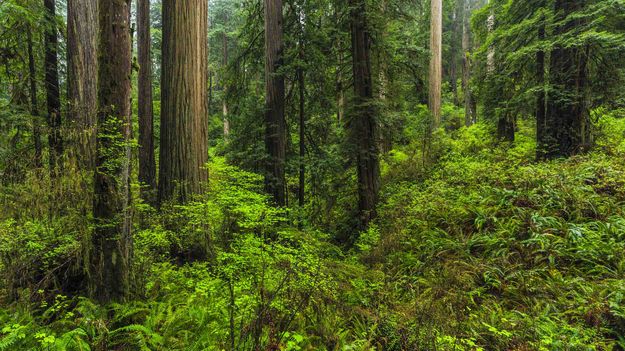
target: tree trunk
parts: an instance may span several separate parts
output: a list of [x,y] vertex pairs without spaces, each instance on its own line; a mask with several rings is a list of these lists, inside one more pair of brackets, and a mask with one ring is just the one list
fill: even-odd
[[453,95],[453,101],[455,106],[459,105],[458,93],[457,84],[457,78],[458,70],[457,66],[458,41],[458,33],[462,28],[462,23],[460,23],[461,19],[459,19],[459,11],[458,7],[463,5],[458,5],[458,2],[463,0],[455,0],[452,17],[451,42],[450,59],[449,70],[449,80]]
[[156,171],[153,128],[153,106],[152,83],[152,73],[150,19],[150,0],[137,0],[137,41],[139,70],[138,77],[138,113],[139,135],[139,166],[138,181],[146,187],[142,189],[142,197],[148,204],[155,204],[156,196]]
[[58,164],[63,151],[63,143],[61,133],[61,108],[58,71],[58,35],[56,21],[56,5],[55,0],[44,0],[44,4],[46,9],[46,16],[47,24],[45,32],[45,72],[46,96],[48,115],[47,119],[49,131],[48,135],[49,151],[49,163],[50,171],[52,176],[56,175]]
[[[305,203],[305,78],[303,69],[300,65],[297,70],[298,85],[299,91],[299,165],[299,185],[298,194],[299,206],[303,207]],[[300,44],[299,56],[300,64],[303,64],[304,58],[305,58],[303,46],[303,39],[300,39]]]
[[208,29],[207,0],[164,0],[162,4],[163,14],[163,34],[161,118],[160,170],[159,177],[159,202],[170,200],[185,202],[194,194],[201,193],[202,183],[207,181],[208,142],[207,138],[208,122],[207,99],[207,33]]
[[348,122],[348,127],[352,143],[356,149],[357,175],[358,173],[359,219],[360,229],[364,230],[376,216],[376,208],[380,183],[379,154],[377,140],[377,125],[375,111],[372,105],[373,101],[373,92],[370,53],[370,38],[368,32],[366,16],[366,6],[364,0],[350,0],[353,68],[354,90],[354,108],[353,113]]
[[[548,143],[546,139],[546,125],[545,127],[546,119],[546,103],[544,86],[545,74],[545,53],[542,49],[536,52],[536,83],[539,87],[539,88],[536,94],[536,123],[537,155],[537,159],[544,159],[545,155],[546,147]],[[545,38],[545,28],[544,23],[541,23],[538,32],[538,40],[543,41]],[[540,21],[544,21],[543,17]]]
[[69,102],[68,119],[72,125],[72,133],[79,163],[82,168],[92,170],[95,165],[95,156],[96,135],[95,130],[97,115],[97,0],[68,0],[67,9],[67,24],[68,38],[67,42],[68,58],[68,98]]
[[[590,143],[590,121],[585,99],[588,82],[588,48],[566,47],[560,44],[553,48],[550,57],[550,65],[549,74],[550,82],[554,89],[550,92],[545,124],[546,125],[544,138],[546,143],[544,152],[546,158],[551,158],[574,155],[587,149]],[[586,5],[586,1],[572,0],[557,0],[555,4],[556,14],[556,23],[560,23],[554,30],[554,36],[563,35],[584,24],[582,19],[566,20],[571,13],[582,10]]]
[[473,98],[470,84],[471,72],[471,63],[470,59],[471,51],[471,34],[470,30],[471,0],[463,0],[464,4],[462,24],[463,29],[462,34],[463,67],[462,85],[464,96],[465,118],[465,126],[470,126],[476,122],[476,112],[474,108]]
[[36,72],[36,68],[33,47],[32,30],[30,25],[27,30],[27,43],[29,66],[29,80],[30,90],[31,110],[31,114],[33,118],[33,142],[35,151],[34,156],[34,164],[36,168],[42,168],[42,155],[41,132],[39,116],[39,112],[37,95]]
[[[226,92],[227,92],[225,80],[222,79],[222,87],[223,91],[222,102],[223,124],[223,130],[224,138],[228,137],[230,133],[230,124],[228,118],[228,109]],[[228,62],[228,38],[224,28],[224,30],[222,37],[223,53],[223,71],[227,70]]]
[[278,72],[283,64],[283,44],[282,40],[283,30],[282,0],[264,0],[265,10],[265,78],[266,100],[265,127],[265,141],[268,158],[265,180],[265,187],[267,192],[272,195],[273,199],[278,206],[286,206],[285,179],[286,130],[285,121],[285,109],[284,105],[285,93],[284,76]]
[[439,128],[441,121],[441,105],[442,83],[442,0],[431,0],[431,22],[430,45],[431,55],[429,77],[429,105],[433,120],[433,129]]
[[130,0],[98,0],[99,19],[98,68],[98,103],[96,161],[94,207],[95,230],[92,238],[93,252],[91,256],[92,264],[90,291],[93,298],[103,303],[122,300],[127,296],[132,244],[130,232],[130,151],[129,142],[132,136],[131,130],[130,105],[131,83],[131,53],[129,20]]

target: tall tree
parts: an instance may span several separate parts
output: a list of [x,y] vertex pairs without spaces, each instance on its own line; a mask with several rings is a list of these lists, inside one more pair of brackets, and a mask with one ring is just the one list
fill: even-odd
[[96,139],[95,129],[97,116],[97,0],[68,0],[67,9],[68,92],[69,107],[68,114],[68,119],[73,125],[73,133],[75,137],[76,149],[81,165],[89,169],[93,168],[95,164],[94,160]]
[[207,133],[208,127],[207,94],[208,71],[207,58],[208,4],[207,0],[164,0],[162,4],[163,14],[163,42],[161,88],[161,128],[159,183],[159,201],[173,200],[186,201],[192,194],[201,192],[201,183],[208,179],[208,174],[205,168],[208,158]]
[[350,8],[353,68],[354,104],[352,116],[349,118],[348,125],[351,141],[356,149],[356,162],[358,179],[359,215],[360,229],[364,229],[376,216],[376,208],[380,183],[379,155],[377,139],[377,124],[373,102],[373,93],[370,50],[371,40],[369,34],[367,22],[365,0],[350,0]]
[[[540,159],[544,158],[544,152],[547,143],[545,139],[546,121],[546,102],[544,86],[545,82],[545,50],[539,49],[536,53],[536,83],[538,87],[536,94],[536,113],[535,111],[536,118],[537,158]],[[545,19],[542,14],[539,19],[541,23],[539,24],[538,33],[538,40],[541,41],[545,39],[545,25],[544,23]]]
[[56,19],[56,4],[55,0],[44,0],[46,12],[45,47],[45,81],[48,118],[47,119],[49,131],[48,133],[49,153],[49,164],[51,174],[55,175],[58,165],[58,163],[63,151],[63,143],[61,133],[61,107],[59,83],[58,68],[58,31]]
[[[545,123],[546,128],[543,140],[545,157],[550,158],[561,156],[568,156],[578,153],[588,147],[590,142],[590,123],[586,98],[588,85],[589,46],[583,43],[579,45],[568,45],[562,42],[557,42],[551,51],[549,67],[549,77],[552,85],[555,89],[550,93]],[[565,37],[578,28],[583,28],[585,19],[581,17],[576,18],[571,15],[584,9],[587,5],[587,0],[555,0],[555,22],[554,35]]]
[[33,118],[33,142],[35,151],[34,158],[34,165],[38,168],[42,167],[42,156],[41,131],[39,117],[39,111],[37,95],[36,68],[33,46],[32,30],[30,26],[27,29],[27,45],[29,68],[29,77],[31,108],[31,114]]
[[283,64],[283,23],[282,0],[264,0],[265,34],[265,95],[266,102],[265,123],[265,142],[268,159],[266,167],[265,184],[266,191],[271,194],[276,204],[280,206],[286,205],[285,172],[286,138],[285,113],[285,87],[284,78],[280,70]]
[[429,105],[433,118],[433,125],[435,129],[441,124],[441,105],[442,83],[442,26],[443,22],[442,17],[442,0],[431,0],[431,14],[430,37],[430,49],[431,53],[429,77]]
[[98,59],[98,101],[96,161],[94,207],[95,230],[92,239],[93,251],[91,255],[91,295],[100,302],[121,301],[127,295],[130,260],[131,240],[129,211],[130,199],[130,152],[129,143],[131,136],[130,100],[131,86],[131,53],[129,15],[131,0],[98,0],[99,26]]
[[462,21],[462,46],[463,56],[462,79],[462,87],[464,95],[465,119],[465,125],[469,126],[476,123],[476,112],[474,106],[474,100],[472,94],[470,83],[471,73],[471,61],[470,61],[472,46],[471,42],[470,19],[472,6],[471,5],[471,0],[463,0]]
[[138,113],[139,135],[139,169],[138,176],[139,182],[147,186],[142,192],[143,199],[148,203],[154,203],[156,195],[156,171],[153,126],[153,105],[152,82],[151,40],[150,5],[150,0],[137,0],[137,32],[138,62],[139,66],[138,81]]
[[[222,84],[223,93],[222,102],[223,124],[223,135],[227,138],[230,132],[230,123],[228,117],[228,108],[226,92],[226,87],[225,80],[222,80]],[[222,61],[224,73],[228,65],[229,53],[228,45],[229,45],[228,39],[228,35],[226,30],[226,26],[228,19],[226,14],[224,21],[224,29],[222,35]]]
[[304,43],[304,14],[302,9],[300,9],[298,21],[299,20],[300,35],[298,43],[298,56],[299,64],[297,68],[297,72],[298,90],[299,94],[298,98],[299,106],[299,180],[298,196],[299,206],[303,207],[305,203],[305,121],[305,95],[306,91],[305,82],[304,62],[305,58]]

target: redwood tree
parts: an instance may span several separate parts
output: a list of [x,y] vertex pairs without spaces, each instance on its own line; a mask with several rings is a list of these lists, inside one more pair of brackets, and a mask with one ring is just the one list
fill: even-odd
[[56,22],[56,5],[55,0],[44,0],[46,12],[45,49],[45,79],[47,110],[48,114],[47,120],[48,124],[49,162],[50,170],[51,174],[55,175],[58,165],[59,159],[63,151],[63,143],[61,133],[61,107],[59,83],[58,70],[58,30]]
[[130,152],[129,143],[131,136],[130,102],[131,86],[131,45],[129,20],[130,0],[98,0],[99,24],[98,64],[98,100],[96,162],[94,202],[94,211],[95,229],[92,239],[93,250],[91,256],[90,288],[92,297],[102,302],[123,300],[127,293],[131,245],[129,212],[130,196]]
[[138,78],[138,114],[139,136],[139,167],[138,176],[139,182],[146,186],[142,194],[143,199],[149,203],[153,203],[155,199],[156,183],[156,170],[154,148],[153,123],[152,67],[151,52],[150,15],[150,0],[137,0],[137,32],[138,36],[137,40],[139,69]]
[[429,105],[432,116],[434,129],[440,125],[441,119],[442,70],[442,26],[443,22],[442,17],[442,0],[431,0],[431,6],[430,49],[431,53],[429,77]]
[[207,66],[207,42],[206,38],[208,29],[207,0],[164,0],[162,4],[163,14],[163,38],[161,94],[161,106],[159,188],[159,198],[161,202],[172,199],[186,201],[192,194],[201,192],[201,183],[207,180],[208,174],[205,168],[208,157],[207,134],[208,125],[207,96],[208,71]]
[[78,154],[80,164],[91,170],[95,163],[94,159],[96,139],[95,130],[97,114],[97,0],[68,0],[67,7],[67,37],[68,65],[68,98],[69,102],[68,119],[73,124],[74,146]]
[[[558,41],[551,51],[549,66],[549,75],[550,83],[554,88],[550,93],[547,103],[547,109],[544,127],[539,140],[545,158],[553,158],[561,156],[569,156],[580,152],[589,147],[590,143],[590,120],[586,95],[589,84],[588,73],[589,60],[588,45],[582,45],[568,46]],[[577,28],[584,27],[584,18],[569,18],[571,14],[583,10],[587,5],[586,0],[555,0],[556,24],[553,34],[563,36],[569,34]]]
[[42,167],[42,156],[41,131],[39,117],[39,111],[37,95],[36,68],[33,46],[32,30],[29,24],[27,31],[27,46],[29,66],[29,85],[31,105],[31,114],[33,118],[33,131],[34,157],[34,164],[36,168]]
[[351,142],[355,148],[357,173],[358,177],[359,219],[360,229],[366,228],[371,220],[376,217],[376,207],[380,183],[379,155],[377,139],[377,125],[375,111],[372,105],[373,101],[373,90],[370,51],[371,40],[368,32],[365,0],[350,0],[350,8],[353,67],[354,104],[353,110],[348,122],[348,126]]
[[277,205],[282,206],[286,204],[285,182],[286,127],[285,122],[285,89],[284,76],[278,71],[283,64],[283,25],[282,0],[264,0],[265,10],[265,97],[266,101],[265,124],[265,143],[268,156],[265,178],[265,187],[267,192],[271,194]]

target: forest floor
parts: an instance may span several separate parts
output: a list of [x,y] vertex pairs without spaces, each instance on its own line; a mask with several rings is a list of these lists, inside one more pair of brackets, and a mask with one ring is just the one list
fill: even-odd
[[227,165],[221,157],[210,163],[211,187],[202,199],[187,205],[165,208],[161,214],[140,203],[135,206],[143,229],[135,233],[135,298],[131,302],[103,307],[85,298],[71,297],[59,291],[59,283],[81,276],[80,264],[85,259],[82,245],[90,224],[80,206],[80,179],[68,177],[59,182],[64,204],[56,203],[40,180],[33,176],[21,186],[1,189],[5,209],[0,217],[1,295],[18,299],[0,309],[0,350],[433,350],[625,350],[625,120],[607,116],[598,125],[595,151],[565,160],[536,162],[532,129],[522,123],[515,144],[498,144],[481,124],[438,136],[433,149],[437,156],[436,165],[424,170],[413,145],[394,149],[383,161],[383,189],[378,221],[348,249],[335,244],[331,235],[309,226],[291,225],[299,215],[268,206],[260,176]]

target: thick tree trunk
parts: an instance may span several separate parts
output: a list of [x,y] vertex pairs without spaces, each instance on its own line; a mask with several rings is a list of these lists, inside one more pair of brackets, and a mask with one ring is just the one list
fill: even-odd
[[[588,49],[556,45],[552,50],[550,57],[549,79],[551,84],[554,88],[550,92],[548,101],[544,135],[545,144],[544,152],[545,158],[552,158],[573,155],[585,151],[590,145],[590,121],[585,97],[588,83]],[[566,19],[571,13],[581,10],[586,6],[586,2],[577,0],[556,0],[555,4],[556,14],[556,23],[562,23],[554,28],[554,35],[563,35],[583,24],[581,19],[571,20]]]
[[96,163],[94,203],[94,218],[96,226],[92,239],[93,251],[91,256],[92,268],[90,273],[92,297],[101,302],[118,301],[122,300],[127,296],[132,244],[130,229],[130,151],[129,142],[131,138],[130,98],[131,88],[131,53],[129,20],[130,0],[98,0],[99,19],[98,68],[98,101]]
[[44,0],[44,4],[46,9],[46,16],[47,24],[45,34],[45,72],[46,96],[48,117],[47,119],[48,125],[49,163],[51,175],[55,176],[63,149],[63,143],[61,133],[61,108],[59,84],[58,69],[58,32],[56,24],[56,5],[55,0]]
[[34,156],[34,164],[36,168],[42,168],[42,155],[41,132],[37,94],[36,73],[36,69],[33,46],[32,31],[30,25],[27,30],[27,43],[29,66],[29,80],[30,90],[31,110],[31,114],[33,118],[33,134]]
[[471,73],[471,63],[470,59],[471,51],[471,35],[470,28],[471,0],[463,0],[464,4],[462,24],[463,29],[462,34],[463,67],[462,85],[464,96],[465,118],[465,125],[470,126],[476,122],[476,115],[470,83]]
[[137,40],[139,69],[138,78],[138,113],[139,135],[139,166],[138,181],[146,187],[142,189],[142,197],[148,204],[155,204],[156,196],[156,171],[153,128],[153,103],[152,80],[151,40],[150,27],[150,0],[137,0]]
[[351,141],[355,145],[358,178],[359,212],[360,229],[365,229],[376,216],[376,208],[380,184],[379,155],[377,139],[377,125],[375,111],[372,105],[373,101],[373,91],[370,52],[370,38],[368,32],[366,16],[366,6],[364,0],[350,0],[351,14],[352,55],[353,59],[354,105],[353,114],[348,121],[348,125]]
[[92,171],[95,165],[95,158],[97,107],[97,0],[68,0],[67,8],[68,54],[68,98],[69,102],[68,119],[72,124],[71,133],[74,145],[79,161],[79,166]]
[[429,105],[433,120],[433,129],[439,128],[441,121],[441,105],[442,83],[442,0],[431,0],[431,17],[430,50],[431,52],[429,78]]
[[284,105],[285,91],[284,76],[278,72],[283,64],[283,25],[282,0],[265,0],[265,83],[266,101],[265,124],[265,141],[268,158],[265,177],[265,187],[267,192],[272,195],[273,199],[277,205],[282,206],[286,205],[285,181],[286,128],[285,123],[285,109]]
[[159,199],[161,203],[168,200],[187,201],[193,194],[202,193],[202,183],[207,181],[208,173],[205,167],[208,160],[207,132],[208,128],[207,91],[208,72],[207,59],[207,42],[206,38],[208,29],[207,0],[164,0],[162,4],[163,14],[163,34],[161,118],[161,129],[159,187]]

